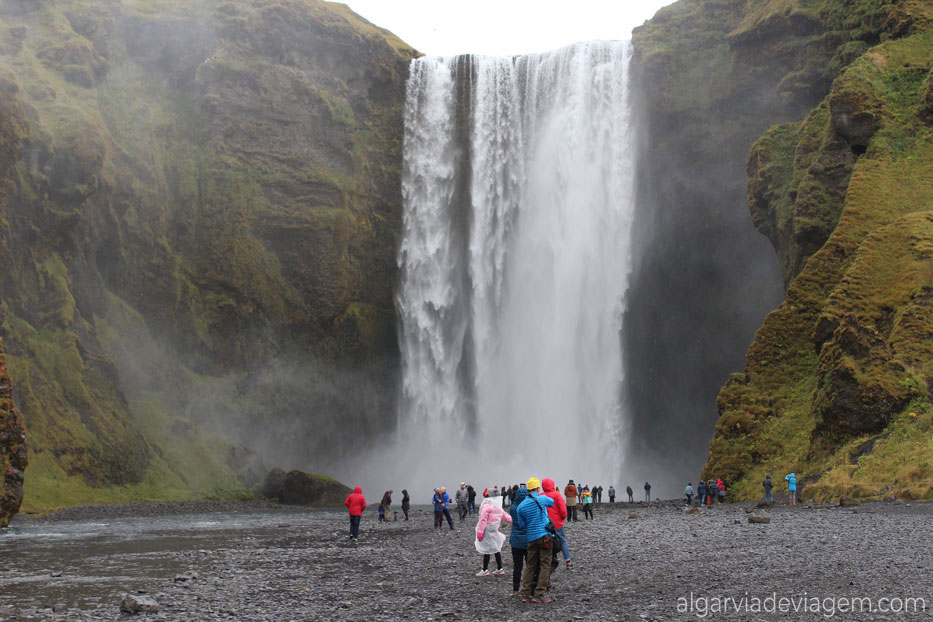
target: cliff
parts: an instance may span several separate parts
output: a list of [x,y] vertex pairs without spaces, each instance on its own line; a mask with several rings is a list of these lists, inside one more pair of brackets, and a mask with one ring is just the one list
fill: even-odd
[[10,376],[7,369],[5,358],[0,347],[0,473],[4,477],[0,489],[0,527],[6,527],[19,508],[23,498],[24,471],[28,462],[24,428],[13,404],[13,395]]
[[384,415],[394,404],[396,353],[393,295],[396,238],[401,217],[400,174],[404,80],[413,49],[340,5],[317,0],[161,1],[22,0],[0,4],[0,242],[5,266],[0,281],[0,327],[31,453],[24,508],[36,511],[80,502],[137,498],[185,498],[242,489],[262,480],[265,454],[282,466],[321,467],[341,455],[341,448],[361,446],[393,422]]
[[[747,194],[752,220],[776,250],[785,299],[764,320],[746,354],[744,373],[732,374],[716,400],[718,417],[703,476],[726,479],[734,499],[760,498],[763,475],[797,471],[813,496],[841,495],[927,497],[933,496],[931,390],[929,248],[931,197],[930,73],[933,9],[924,2],[773,2],[681,2],[664,11],[637,34],[643,80],[652,82],[650,122],[665,155],[677,160],[678,145],[699,143],[705,151],[729,142],[724,152],[731,170],[740,147],[747,155]],[[650,189],[681,208],[672,226],[697,231],[694,189],[729,185],[742,178],[723,170],[723,164],[689,154],[695,172],[682,181],[683,188]],[[707,120],[705,140],[693,141],[696,131],[677,120],[678,113]],[[687,324],[699,334],[731,322],[734,313]],[[760,286],[751,282],[732,302],[759,297]],[[725,266],[719,277],[733,279],[746,268]],[[696,110],[679,110],[688,95],[696,102]],[[725,358],[711,346],[703,354],[717,360]],[[677,258],[686,263],[694,259],[682,251]],[[709,85],[694,91],[701,75]],[[716,28],[696,28],[702,20]],[[753,145],[747,138],[760,129]]]

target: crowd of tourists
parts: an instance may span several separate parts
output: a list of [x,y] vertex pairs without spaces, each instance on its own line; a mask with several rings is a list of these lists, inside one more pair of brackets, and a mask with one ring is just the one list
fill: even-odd
[[[482,567],[476,576],[506,575],[501,554],[507,536],[499,530],[503,522],[511,524],[511,532],[508,538],[512,556],[512,597],[519,596],[522,602],[549,603],[552,599],[547,595],[552,571],[560,566],[558,552],[567,568],[574,567],[564,524],[578,520],[578,508],[582,506],[584,519],[594,520],[593,506],[602,502],[603,486],[577,485],[572,478],[560,492],[553,479],[532,477],[525,482],[509,486],[486,487],[480,494],[476,486],[462,482],[452,498],[445,487],[434,488],[432,499],[435,531],[445,527],[455,529],[449,506],[456,505],[459,523],[476,514],[474,547],[482,556]],[[711,479],[697,483],[696,498],[700,506],[725,502],[726,486],[722,479]],[[358,485],[345,501],[350,517],[350,539],[355,542],[359,536],[360,521],[367,502]],[[387,490],[378,505],[379,521],[389,520],[393,490]],[[785,475],[790,504],[796,503],[796,474]],[[410,501],[408,490],[403,490],[401,504],[404,520],[409,521]],[[769,474],[763,481],[766,502],[773,503],[773,483]],[[684,491],[687,506],[694,504],[694,487],[689,482]],[[644,482],[645,502],[651,502],[651,484]],[[607,493],[610,504],[615,504],[615,488],[609,485]],[[628,501],[634,503],[632,486],[626,486]],[[482,500],[477,510],[476,499],[481,494]],[[494,569],[489,568],[493,558],[496,565]]]

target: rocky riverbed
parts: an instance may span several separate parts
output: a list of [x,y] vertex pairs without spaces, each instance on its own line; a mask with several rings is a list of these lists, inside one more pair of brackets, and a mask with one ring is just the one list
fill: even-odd
[[[434,532],[429,508],[415,508],[410,522],[377,523],[374,512],[366,512],[358,544],[347,541],[347,518],[342,511],[244,505],[196,506],[172,510],[160,505],[73,510],[46,520],[18,519],[0,535],[0,620],[240,620],[247,621],[330,620],[557,620],[824,619],[863,620],[928,619],[933,611],[933,561],[928,540],[933,522],[933,504],[879,503],[850,508],[805,505],[755,509],[755,514],[771,518],[767,523],[749,523],[751,505],[718,505],[691,516],[676,502],[598,507],[594,521],[575,522],[567,527],[575,568],[561,567],[552,580],[552,605],[524,604],[512,597],[510,555],[506,544],[507,576],[475,577],[482,559],[473,549],[473,520]],[[120,602],[126,594],[150,597],[160,605],[157,613],[120,614]]]

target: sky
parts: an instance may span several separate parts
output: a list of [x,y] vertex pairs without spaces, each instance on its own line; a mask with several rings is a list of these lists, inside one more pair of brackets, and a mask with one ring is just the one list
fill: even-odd
[[562,47],[580,41],[629,39],[631,30],[653,16],[660,7],[671,4],[673,0],[577,0],[571,3],[566,0],[342,0],[357,13],[376,25],[388,29],[419,51],[429,56],[448,56],[464,53],[501,56],[542,52]]

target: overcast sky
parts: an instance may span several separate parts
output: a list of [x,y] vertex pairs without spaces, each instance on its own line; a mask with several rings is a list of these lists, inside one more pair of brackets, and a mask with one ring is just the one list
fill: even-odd
[[605,39],[627,40],[633,28],[651,17],[660,7],[671,4],[672,0],[546,0],[343,0],[356,12],[378,26],[388,29],[419,51],[430,56],[447,56],[461,53],[508,55],[541,52],[558,48],[575,42]]

